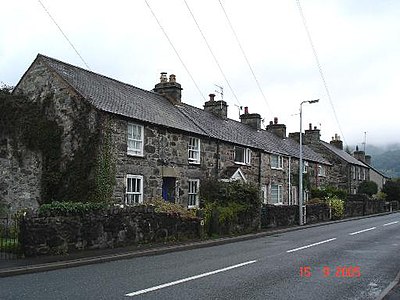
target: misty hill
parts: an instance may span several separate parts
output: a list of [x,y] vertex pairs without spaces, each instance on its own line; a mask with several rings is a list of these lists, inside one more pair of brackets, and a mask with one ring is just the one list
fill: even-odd
[[[367,155],[371,155],[372,159],[372,166],[387,176],[393,178],[400,178],[400,143],[391,144],[379,146],[373,145],[367,145],[366,152]],[[356,147],[356,146],[350,146],[349,149],[352,154]],[[359,146],[359,149],[362,150],[362,146]]]
[[381,171],[386,175],[393,178],[400,178],[400,150],[391,150],[393,151],[388,151],[372,157],[372,165],[376,168]]

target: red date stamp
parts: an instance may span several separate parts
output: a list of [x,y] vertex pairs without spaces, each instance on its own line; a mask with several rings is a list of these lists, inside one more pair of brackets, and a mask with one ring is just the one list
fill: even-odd
[[332,277],[339,278],[357,278],[361,277],[361,270],[359,266],[337,266],[333,268],[332,268],[328,266],[323,266],[322,269],[313,271],[310,266],[302,266],[300,267],[300,271],[299,273],[300,277],[304,277],[308,278],[312,277],[313,272],[318,271],[322,274],[324,278]]

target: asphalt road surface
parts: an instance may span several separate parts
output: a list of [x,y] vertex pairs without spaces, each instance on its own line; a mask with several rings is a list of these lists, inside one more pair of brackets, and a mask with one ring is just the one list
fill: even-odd
[[0,299],[319,299],[376,299],[385,288],[393,281],[400,269],[400,213],[333,224],[284,233],[252,240],[205,248],[79,267],[19,276],[0,278]]

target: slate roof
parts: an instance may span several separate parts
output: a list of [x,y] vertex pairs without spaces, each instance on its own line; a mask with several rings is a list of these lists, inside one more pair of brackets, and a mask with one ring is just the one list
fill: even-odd
[[[230,119],[223,119],[211,113],[184,103],[175,106],[166,98],[152,91],[147,91],[102,75],[71,65],[49,57],[39,54],[36,60],[43,61],[48,68],[56,73],[74,90],[100,110],[134,119],[185,131],[252,148],[260,149],[266,152],[295,157],[299,158],[299,145],[292,139],[281,139],[266,130],[257,130],[243,123]],[[330,164],[327,160],[306,146],[303,146],[303,159],[325,164]]]
[[338,148],[330,144],[323,141],[321,141],[322,145],[324,146],[332,152],[336,154],[336,155],[340,157],[347,162],[351,164],[360,166],[365,168],[369,168],[368,165],[367,165],[355,158],[351,155],[345,151]]

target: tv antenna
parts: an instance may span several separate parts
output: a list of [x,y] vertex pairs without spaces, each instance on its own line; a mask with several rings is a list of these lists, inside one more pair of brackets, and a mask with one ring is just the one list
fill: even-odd
[[219,94],[221,96],[221,100],[223,100],[224,93],[223,88],[224,87],[214,84],[214,85],[219,89],[214,91]]
[[366,140],[367,132],[364,132],[364,140],[362,144],[363,146],[363,150],[365,154],[366,148]]

